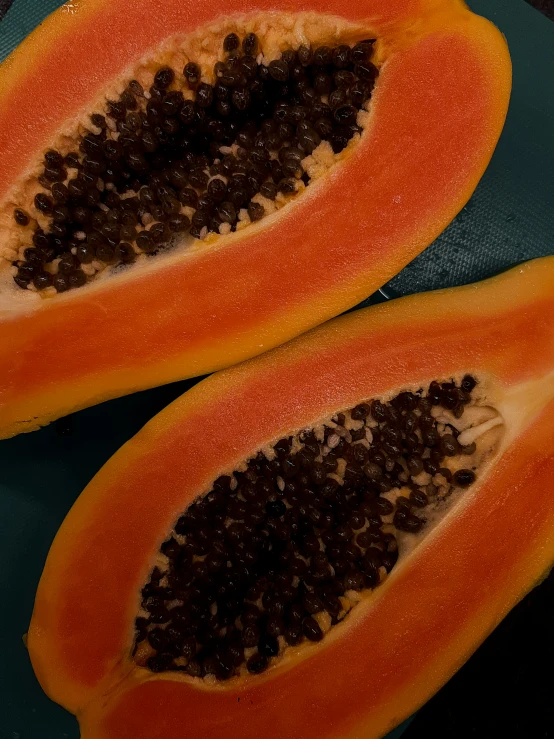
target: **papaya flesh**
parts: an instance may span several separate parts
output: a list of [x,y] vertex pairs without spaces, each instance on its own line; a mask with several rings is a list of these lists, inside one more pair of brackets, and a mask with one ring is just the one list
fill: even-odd
[[[479,284],[407,297],[338,318],[264,355],[209,377],[161,412],[102,468],[76,502],[54,540],[38,590],[27,642],[35,672],[48,695],[78,716],[83,738],[152,739],[159,736],[257,737],[380,737],[412,713],[443,684],[523,595],[539,581],[554,563],[554,503],[547,482],[554,473],[554,433],[550,420],[554,405],[554,258],[533,261]],[[459,445],[475,444],[474,479],[442,506],[422,510],[429,522],[419,533],[398,535],[399,560],[379,586],[361,591],[358,604],[318,642],[287,648],[260,676],[243,671],[224,682],[174,670],[158,672],[141,667],[135,632],[144,584],[160,561],[159,552],[182,512],[231,470],[247,469],[240,464],[280,440],[326,423],[344,423],[337,414],[353,415],[370,399],[381,399],[385,405],[406,391],[420,395],[432,380],[452,380],[474,396],[463,415],[452,411],[450,429],[460,422]]]
[[[41,25],[0,68],[0,147],[4,153],[0,184],[0,233],[4,258],[0,273],[0,437],[38,428],[61,415],[116,396],[228,366],[277,345],[356,304],[390,278],[440,233],[468,200],[490,158],[504,122],[510,88],[510,61],[503,37],[489,22],[473,14],[459,0],[365,0],[348,7],[339,2],[247,3],[237,0],[230,5],[166,3],[164,13],[153,14],[148,0],[83,0],[78,7],[62,8]],[[183,63],[200,62],[207,81],[228,33],[237,33],[242,41],[254,30],[268,59],[279,61],[279,53],[305,45],[351,46],[364,39],[376,39],[371,58],[379,73],[362,128],[329,169],[314,160],[311,184],[284,207],[241,230],[179,246],[151,259],[143,255],[124,270],[107,269],[85,286],[42,300],[39,292],[17,288],[12,275],[21,271],[31,227],[19,225],[21,208],[39,224],[46,225],[34,199],[45,158],[55,180],[60,167],[51,149],[67,154],[91,128],[90,113],[104,113],[135,74],[152,74],[168,63],[183,86]],[[87,228],[75,233],[70,253],[60,260],[72,280],[86,279],[74,264]],[[64,233],[68,203],[59,208],[57,229]],[[95,186],[94,198],[107,198],[103,174]],[[23,285],[33,285],[34,265],[27,264]]]

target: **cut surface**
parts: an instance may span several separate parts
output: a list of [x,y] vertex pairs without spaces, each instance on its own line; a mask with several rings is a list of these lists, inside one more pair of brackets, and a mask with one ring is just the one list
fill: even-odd
[[190,248],[193,240],[230,233],[277,211],[316,178],[323,176],[358,141],[368,117],[368,107],[378,70],[371,61],[375,39],[353,42],[362,30],[332,17],[302,14],[278,17],[270,31],[265,16],[229,21],[199,29],[191,36],[168,39],[161,50],[135,67],[133,78],[112,84],[101,105],[51,143],[33,177],[14,187],[0,215],[0,233],[5,257],[16,285],[49,298],[91,280],[116,274],[120,268],[177,245]]
[[[112,275],[44,301],[34,292],[16,287],[7,265],[0,316],[0,389],[2,406],[0,436],[34,429],[79,408],[129,392],[227,366],[272,347],[341,312],[373,292],[427,245],[465,204],[490,158],[504,120],[510,84],[509,61],[502,36],[487,22],[473,15],[459,2],[365,0],[350,7],[340,7],[341,18],[314,12],[304,24],[294,25],[303,13],[322,10],[317,3],[276,6],[258,37],[267,44],[272,26],[278,29],[268,55],[310,43],[334,45],[378,38],[372,58],[380,73],[362,136],[337,156],[345,159],[324,172],[293,202],[245,229],[190,247],[177,248],[126,269],[101,271]],[[186,59],[173,64],[159,56],[168,38],[192,39],[197,30],[215,26],[213,55],[221,54],[222,43],[234,22],[243,40],[260,14],[240,0],[231,6],[196,5],[169,0],[164,17],[152,17],[149,0],[81,0],[78,13],[55,13],[0,70],[0,147],[4,153],[0,190],[4,205],[10,198],[9,229],[26,230],[13,220],[13,209],[26,199],[12,197],[13,186],[39,174],[36,164],[60,134],[71,136],[106,99],[110,80],[121,81],[110,99],[115,100],[147,55],[183,73]],[[187,58],[204,63],[196,47]],[[319,164],[313,161],[306,169],[316,177]],[[232,10],[233,20],[217,17]],[[17,125],[21,117],[30,122],[28,127]],[[325,7],[325,13],[337,12],[337,7]],[[70,272],[74,265],[73,257],[66,262]]]
[[[227,475],[220,476],[207,493],[186,509],[162,547],[148,582],[142,590],[142,612],[136,620],[135,661],[155,672],[182,671],[195,678],[225,680],[248,673],[259,675],[304,641],[318,642],[401,562],[423,538],[425,524],[438,525],[452,502],[450,496],[473,485],[479,470],[488,464],[501,443],[503,418],[487,405],[470,404],[477,380],[466,374],[460,384],[432,382],[427,392],[402,392],[387,403],[366,401],[311,428],[272,443]],[[458,440],[473,436],[464,447]]]
[[[106,464],[75,504],[53,544],[38,591],[28,644],[35,671],[48,694],[79,715],[83,738],[152,739],[161,731],[193,737],[203,732],[214,739],[237,735],[250,739],[262,736],[379,737],[413,711],[450,676],[505,614],[542,575],[554,561],[554,500],[545,482],[554,472],[554,435],[549,420],[554,402],[553,259],[530,263],[482,284],[407,298],[344,316],[270,353],[207,378],[156,417]],[[141,611],[142,588],[151,586],[154,565],[163,570],[170,560],[159,556],[160,542],[169,542],[172,530],[180,550],[187,546],[174,527],[191,525],[188,509],[204,491],[210,495],[230,471],[242,490],[250,468],[244,460],[271,467],[256,456],[285,440],[320,435],[344,413],[345,431],[353,435],[347,415],[372,398],[386,405],[401,392],[429,389],[431,380],[463,382],[466,373],[479,381],[459,420],[457,408],[435,410],[437,427],[448,422],[460,431],[457,444],[475,444],[474,457],[457,455],[441,462],[443,466],[458,465],[477,474],[473,485],[450,496],[444,508],[431,504],[410,514],[427,520],[418,534],[401,531],[392,521],[400,558],[379,587],[362,589],[360,601],[318,642],[284,646],[262,674],[250,674],[242,663],[228,681],[190,676],[185,670],[154,671],[136,664],[158,655],[147,651],[148,634],[165,627],[166,611],[183,605],[144,594],[160,624],[138,623],[140,639],[135,654],[137,617],[147,619],[152,610]],[[395,498],[402,488],[375,497]],[[361,479],[372,485],[363,465]]]

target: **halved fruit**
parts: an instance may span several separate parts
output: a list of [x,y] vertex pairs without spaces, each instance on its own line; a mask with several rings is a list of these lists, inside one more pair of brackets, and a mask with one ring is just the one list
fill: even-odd
[[207,378],[155,417],[104,466],[76,502],[55,539],[40,582],[28,642],[34,669],[48,695],[78,715],[83,738],[146,739],[163,736],[257,739],[262,736],[379,737],[409,715],[448,679],[515,603],[538,582],[554,561],[554,500],[549,482],[554,474],[554,431],[550,421],[554,407],[554,258],[533,261],[480,284],[409,297],[343,316],[267,354]]
[[40,26],[0,69],[0,235],[4,259],[0,272],[0,437],[34,429],[66,413],[125,393],[228,366],[278,344],[356,304],[392,276],[439,234],[467,201],[487,165],[503,125],[510,89],[510,61],[501,33],[457,0],[366,0],[351,6],[296,2],[256,6],[237,0],[230,5],[166,3],[163,13],[152,13],[149,0],[82,0],[76,12],[64,6]]

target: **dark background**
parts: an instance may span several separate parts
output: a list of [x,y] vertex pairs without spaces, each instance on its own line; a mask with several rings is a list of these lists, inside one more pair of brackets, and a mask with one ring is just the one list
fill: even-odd
[[527,0],[530,4],[550,18],[554,20],[554,0]]

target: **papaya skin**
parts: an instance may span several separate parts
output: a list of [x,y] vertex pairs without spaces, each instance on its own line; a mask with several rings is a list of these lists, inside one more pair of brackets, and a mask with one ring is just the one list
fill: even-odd
[[269,349],[355,305],[393,276],[436,237],[467,202],[489,161],[505,119],[511,80],[510,60],[503,37],[489,22],[471,13],[459,0],[365,0],[355,4],[308,2],[276,3],[234,0],[232,6],[176,2],[164,3],[164,12],[153,12],[151,0],[81,0],[56,11],[0,68],[0,148],[4,153],[0,184],[0,199],[6,198],[13,182],[21,178],[64,124],[81,113],[109,82],[171,34],[189,32],[217,18],[220,12],[243,14],[267,10],[334,12],[377,36],[381,70],[366,131],[351,156],[313,184],[304,195],[261,223],[219,240],[205,249],[136,269],[45,301],[31,295],[22,308],[0,308],[0,438],[35,429],[67,413],[120,395],[228,366]]
[[[554,257],[531,261],[483,283],[407,297],[338,318],[264,355],[209,377],[165,409],[108,461],[75,503],[54,540],[38,590],[27,642],[35,672],[49,696],[79,716],[83,739],[153,739],[164,736],[256,739],[266,737],[380,737],[412,713],[450,677],[514,605],[541,579],[554,563],[554,502],[547,482],[554,473],[554,430],[549,420],[554,409]],[[370,397],[385,397],[403,388],[468,371],[478,378],[488,398],[503,416],[505,429],[501,446],[464,497],[370,597],[318,645],[299,651],[261,676],[210,686],[175,673],[156,675],[134,664],[130,656],[140,588],[147,578],[159,546],[182,510],[222,472],[228,471],[265,444]]]

